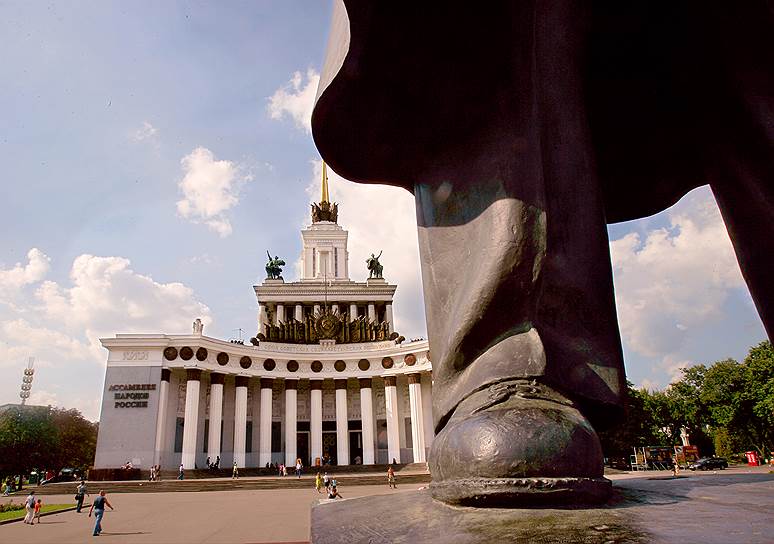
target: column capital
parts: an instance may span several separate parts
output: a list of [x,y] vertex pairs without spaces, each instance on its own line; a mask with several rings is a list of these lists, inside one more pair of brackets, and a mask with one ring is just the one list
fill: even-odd
[[412,373],[407,375],[409,385],[410,384],[416,384],[421,383],[421,373]]
[[210,374],[210,381],[211,385],[220,384],[224,384],[225,374],[221,373],[214,372]]
[[285,390],[296,390],[298,386],[298,379],[285,379]]
[[260,385],[261,389],[271,389],[273,385],[273,378],[260,378]]
[[347,388],[347,379],[334,379],[335,390],[336,389],[342,389],[346,390]]
[[169,382],[171,378],[171,370],[167,368],[163,368],[162,370],[161,368],[161,380],[164,381]]
[[391,386],[395,387],[396,385],[396,376],[392,375],[393,376],[385,376],[383,377],[385,386]]
[[247,376],[239,376],[239,375],[235,377],[236,385],[236,387],[248,387],[249,383],[249,377]]
[[322,378],[317,380],[310,380],[310,389],[313,390],[322,390],[323,382]]
[[359,384],[361,389],[366,388],[372,388],[372,379],[370,378],[360,378],[359,380]]
[[187,369],[186,371],[187,381],[200,381],[201,379],[202,370],[200,369]]

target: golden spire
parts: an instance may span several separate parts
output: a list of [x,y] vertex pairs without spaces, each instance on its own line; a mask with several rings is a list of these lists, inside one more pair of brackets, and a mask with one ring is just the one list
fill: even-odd
[[329,202],[329,193],[328,188],[327,169],[326,164],[323,160],[322,165],[322,195],[321,202]]

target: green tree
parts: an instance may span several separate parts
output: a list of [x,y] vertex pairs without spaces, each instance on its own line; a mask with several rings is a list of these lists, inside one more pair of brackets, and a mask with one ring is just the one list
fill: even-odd
[[34,468],[51,466],[55,458],[58,440],[58,433],[51,416],[51,409],[47,407],[30,406],[21,408],[12,408],[0,416],[0,475],[17,475],[28,474]]
[[66,467],[71,467],[83,469],[89,467],[93,462],[96,449],[97,425],[85,419],[78,410],[53,409],[52,418],[57,430],[57,452],[54,469],[60,469]]
[[76,410],[68,410],[36,406],[15,406],[0,415],[0,476],[17,475],[27,475],[33,468],[57,470],[65,467],[86,468],[92,464],[96,446],[97,424],[89,422]]
[[740,395],[740,413],[746,417],[744,433],[753,447],[763,456],[771,453],[774,440],[774,349],[769,341],[764,341],[750,350],[742,365],[741,372],[744,387]]

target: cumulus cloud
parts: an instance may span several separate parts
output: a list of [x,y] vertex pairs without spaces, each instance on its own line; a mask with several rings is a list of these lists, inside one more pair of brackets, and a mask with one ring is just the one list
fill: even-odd
[[160,283],[131,269],[129,260],[121,257],[101,257],[84,254],[74,260],[70,273],[71,286],[64,286],[52,281],[44,281],[34,289],[34,295],[23,309],[26,318],[12,317],[0,320],[0,360],[15,361],[42,350],[50,356],[37,356],[42,362],[63,359],[87,359],[102,362],[106,356],[99,343],[99,338],[119,332],[187,332],[194,317],[201,317],[206,324],[211,322],[210,309],[197,300],[191,288],[176,282]]
[[[331,199],[339,204],[339,224],[349,232],[348,245],[350,278],[356,281],[364,281],[368,276],[365,260],[372,253],[384,252],[379,261],[384,265],[384,277],[389,283],[399,285],[395,295],[394,314],[396,330],[408,338],[426,335],[426,329],[419,257],[414,197],[405,190],[390,186],[358,184],[345,180],[328,168]],[[319,201],[322,162],[317,160],[313,162],[313,173],[306,189],[311,201]],[[296,272],[300,277],[300,260],[296,265]],[[308,215],[302,219],[305,224],[311,223]],[[378,209],[378,217],[374,212]]]
[[180,160],[184,175],[178,185],[183,197],[177,204],[177,211],[183,217],[195,223],[203,223],[221,237],[226,237],[232,233],[232,227],[226,213],[239,203],[239,193],[243,184],[253,177],[244,173],[236,163],[226,160],[216,160],[213,152],[203,147],[198,147]]
[[[130,260],[120,257],[101,257],[85,254],[75,258],[70,273],[71,287],[63,287],[47,280],[36,291],[35,296],[42,304],[42,311],[47,319],[60,323],[63,329],[74,332],[84,330],[94,346],[99,336],[118,332],[180,332],[187,331],[193,318],[201,317],[206,324],[210,321],[210,311],[205,305],[197,301],[192,289],[178,282],[158,283],[148,276],[137,273],[130,268]],[[100,359],[105,355],[100,352]]]
[[[133,270],[128,259],[113,256],[103,257],[84,254],[74,259],[67,282],[40,281],[42,274],[34,274],[26,287],[23,306],[0,312],[0,368],[23,368],[29,355],[36,357],[35,367],[41,370],[36,374],[30,402],[80,408],[91,419],[98,417],[99,394],[101,374],[96,365],[104,364],[106,353],[99,343],[99,338],[112,336],[117,333],[154,333],[162,332],[176,334],[190,332],[192,320],[199,316],[207,326],[213,323],[209,307],[199,301],[191,288],[177,282],[162,283]],[[17,401],[18,390],[15,382],[11,387],[0,387],[0,403]],[[57,383],[67,383],[68,390],[57,390]]]
[[293,120],[297,127],[311,134],[311,116],[320,76],[315,70],[310,68],[303,74],[299,71],[295,72],[289,81],[277,90],[268,100],[267,110],[271,119],[280,120],[287,117]]
[[[711,193],[705,188],[690,194],[667,213],[669,227],[651,230],[642,235],[634,231],[610,243],[613,265],[620,325],[624,341],[632,349],[643,356],[663,358],[678,350],[690,334],[709,322],[721,318],[722,307],[731,290],[745,286],[725,227]],[[674,377],[675,365],[667,361],[664,368]]]
[[0,292],[7,293],[17,290],[23,287],[40,281],[46,276],[50,268],[50,258],[37,248],[31,248],[27,254],[27,264],[16,263],[14,267],[7,269],[0,269]]

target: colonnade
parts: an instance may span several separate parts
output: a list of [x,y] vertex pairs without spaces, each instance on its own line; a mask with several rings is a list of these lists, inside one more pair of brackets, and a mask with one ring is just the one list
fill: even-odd
[[[187,369],[182,449],[182,464],[185,469],[195,468],[199,405],[202,369]],[[425,462],[425,418],[421,384],[421,373],[408,373],[413,462]],[[207,443],[207,455],[213,460],[221,455],[221,422],[223,415],[223,389],[225,373],[210,372],[209,433]],[[362,440],[363,444],[362,464],[376,464],[372,380],[381,378],[359,378]],[[259,451],[258,466],[264,466],[272,461],[272,390],[275,378],[260,378]],[[248,389],[250,377],[237,375],[236,379],[234,440],[233,444],[234,460],[239,468],[245,467]],[[397,380],[395,375],[384,376],[388,460],[401,462]],[[349,432],[347,406],[347,379],[334,379],[337,458],[337,465],[350,465]],[[294,466],[297,456],[297,391],[299,379],[285,378],[285,465]],[[310,456],[312,461],[323,456],[322,393],[323,379],[310,379]],[[170,375],[170,369],[163,369],[160,390],[160,400],[156,434],[156,463],[158,463],[164,435]]]

